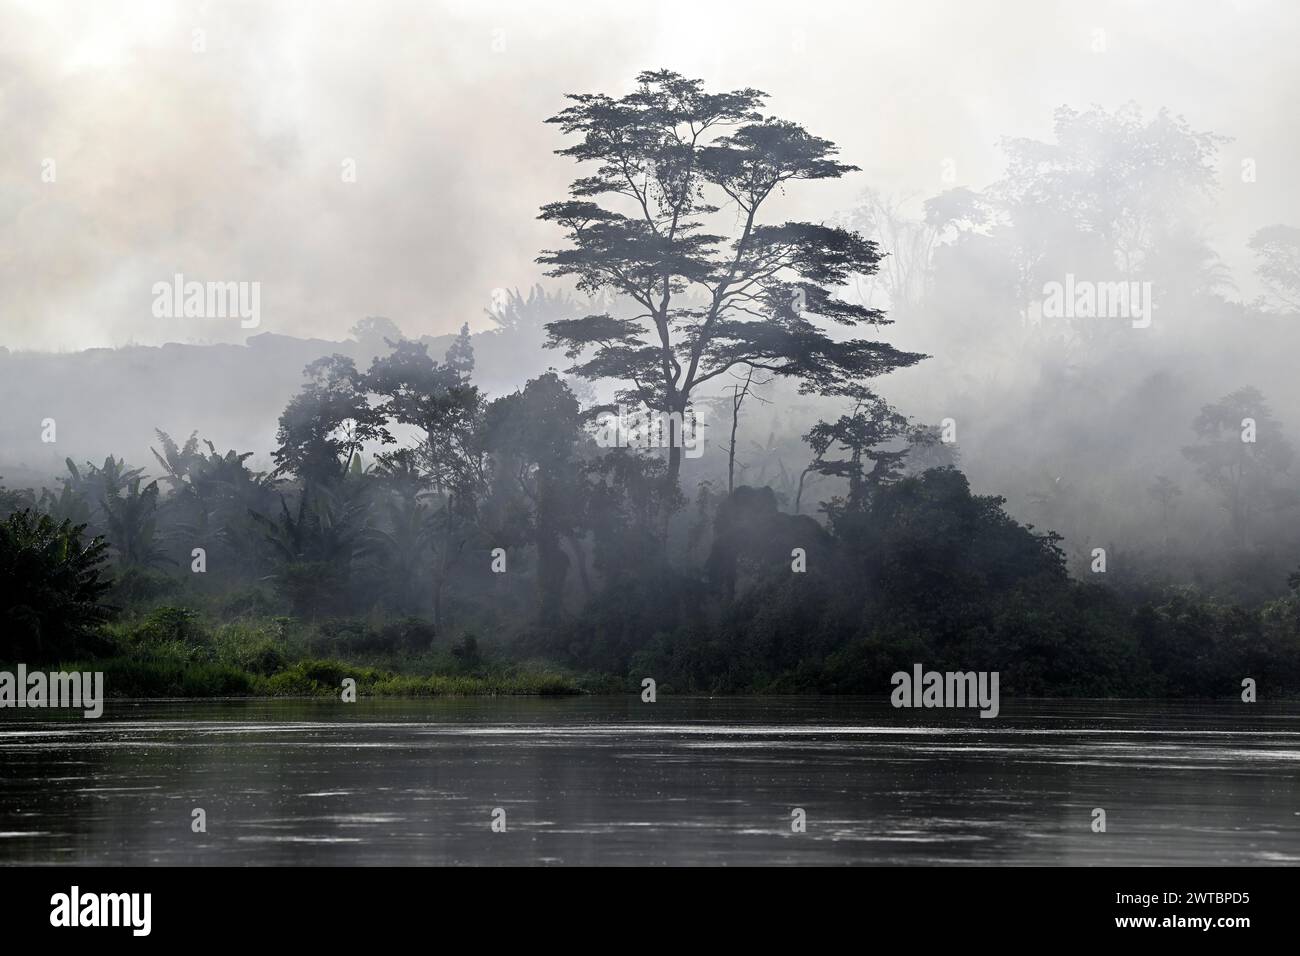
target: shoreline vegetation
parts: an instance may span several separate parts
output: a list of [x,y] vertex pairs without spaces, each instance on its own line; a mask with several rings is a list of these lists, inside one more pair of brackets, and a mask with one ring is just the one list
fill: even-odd
[[[412,649],[409,643],[430,638],[428,624],[415,617],[378,625],[348,620],[304,624],[287,617],[257,617],[214,623],[192,609],[164,606],[130,619],[104,625],[100,653],[53,666],[54,671],[103,671],[108,698],[340,697],[345,679],[354,679],[357,697],[511,696],[566,696],[616,686],[610,678],[569,673],[542,661],[517,661],[483,653],[474,634],[466,635],[448,649]],[[348,653],[346,646],[358,637],[375,655],[364,663]]]
[[[1292,576],[1290,595],[1252,607],[1183,589],[1125,592],[1079,582],[1066,574],[1052,536],[1036,536],[1006,517],[998,500],[971,496],[959,471],[943,468],[878,489],[863,526],[824,541],[808,574],[792,574],[782,559],[788,540],[738,578],[733,602],[711,600],[682,575],[657,569],[658,595],[646,594],[646,582],[627,578],[572,617],[548,626],[502,612],[501,590],[478,585],[478,600],[453,605],[457,623],[440,629],[423,614],[396,614],[378,604],[324,617],[294,608],[279,577],[261,583],[127,566],[102,577],[103,539],[84,540],[78,527],[19,511],[0,525],[0,587],[8,589],[8,623],[21,625],[39,605],[41,627],[9,645],[3,659],[65,671],[103,671],[109,698],[341,697],[345,677],[354,679],[357,697],[553,696],[638,692],[648,676],[663,694],[871,696],[888,692],[890,675],[919,661],[944,671],[998,671],[1009,698],[1229,699],[1240,694],[1244,677],[1258,684],[1260,700],[1293,699],[1300,681],[1300,574]],[[864,602],[840,580],[856,564],[855,539],[871,541],[907,560],[875,569],[874,600]],[[958,534],[927,534],[934,519],[964,514],[972,526]],[[939,593],[962,598],[955,608],[916,576],[921,569],[944,582]],[[531,573],[508,582],[526,608]],[[760,520],[735,550],[763,536]],[[753,492],[740,488],[729,504]],[[771,509],[769,524],[785,517]],[[723,506],[718,525],[731,519]]]
[[[1218,138],[1162,111],[1056,110],[1052,142],[1008,140],[1006,175],[982,189],[954,188],[924,200],[922,221],[873,201],[836,220],[780,222],[767,199],[860,170],[798,122],[764,115],[765,93],[749,87],[725,92],[667,70],[651,70],[623,97],[578,93],[551,119],[571,143],[559,153],[583,165],[564,197],[539,209],[563,238],[537,258],[558,287],[494,295],[488,331],[411,339],[387,316],[360,318],[346,344],[276,338],[240,352],[241,368],[211,365],[185,349],[96,351],[81,381],[27,387],[39,399],[0,464],[40,455],[30,485],[0,488],[0,657],[32,663],[90,661],[116,695],[337,694],[350,676],[359,695],[558,694],[599,687],[633,691],[648,677],[665,693],[877,695],[918,662],[941,673],[996,673],[1007,697],[1280,699],[1300,692],[1300,505],[1291,428],[1270,407],[1295,407],[1294,385],[1258,363],[1262,341],[1275,356],[1294,353],[1300,230],[1275,223],[1250,239],[1274,299],[1226,300],[1227,273],[1184,209],[1198,208],[1216,186]],[[156,418],[198,415],[209,429],[220,406],[263,379],[280,409],[274,446],[243,451]],[[921,418],[896,408],[875,386],[915,365],[951,381],[931,397],[887,381]],[[112,409],[123,444],[97,463],[77,457],[88,444],[102,445],[88,408]],[[902,319],[938,354],[905,351],[878,336]],[[264,436],[273,406],[248,406],[241,433]],[[903,262],[907,283],[887,287],[888,316],[859,280],[894,281]],[[0,378],[42,363],[0,350]],[[140,393],[149,401],[127,416],[120,403]],[[296,383],[284,363],[307,359]]]
[[115,658],[104,661],[77,662],[52,668],[69,671],[103,670],[109,699],[310,698],[339,698],[344,678],[355,679],[358,698],[382,698],[548,696],[576,696],[587,692],[579,680],[557,672],[525,670],[498,674],[406,674],[329,659],[302,660],[268,676],[227,664],[185,663],[164,659]]
[[[819,670],[809,667],[710,687],[680,678],[683,671],[650,654],[639,655],[625,674],[565,667],[543,657],[520,659],[514,656],[510,639],[484,645],[470,632],[448,646],[437,646],[430,623],[418,617],[302,621],[284,615],[241,616],[226,620],[211,611],[165,605],[105,622],[69,656],[55,658],[46,669],[52,672],[103,672],[107,699],[341,699],[344,679],[354,679],[356,700],[473,697],[560,697],[639,694],[643,675],[661,674],[655,693],[677,696],[874,696],[889,699],[889,683],[874,688],[861,680],[837,687],[833,675],[841,662],[832,657]],[[1059,685],[1013,695],[1023,700],[1237,700],[1240,688],[1154,693],[1099,692],[1095,687]],[[1269,700],[1296,700],[1298,695],[1276,687]]]

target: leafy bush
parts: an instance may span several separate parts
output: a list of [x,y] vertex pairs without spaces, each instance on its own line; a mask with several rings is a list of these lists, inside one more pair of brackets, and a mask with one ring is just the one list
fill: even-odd
[[153,645],[169,642],[194,643],[201,639],[202,632],[198,624],[196,612],[186,608],[167,606],[162,606],[151,611],[140,625],[134,629],[134,637],[140,644]]
[[83,543],[84,525],[74,525],[70,520],[58,521],[28,509],[11,513],[0,526],[0,657],[33,662],[63,654],[92,640],[95,628],[111,618],[114,609],[102,602],[109,585],[101,573],[107,545],[99,537]]
[[478,666],[483,659],[479,649],[477,637],[472,634],[467,634],[462,637],[461,641],[452,648],[451,652],[456,661],[463,667],[468,669]]
[[129,609],[133,606],[146,606],[164,600],[174,599],[182,590],[182,584],[175,576],[156,569],[131,566],[122,570],[112,584],[109,596],[114,603]]
[[352,665],[336,660],[304,660],[271,677],[265,684],[270,693],[282,696],[338,696],[345,678],[356,679],[358,695],[368,696],[566,695],[582,693],[577,684],[565,675],[549,671],[529,671],[489,676],[443,675],[397,675],[372,668]]

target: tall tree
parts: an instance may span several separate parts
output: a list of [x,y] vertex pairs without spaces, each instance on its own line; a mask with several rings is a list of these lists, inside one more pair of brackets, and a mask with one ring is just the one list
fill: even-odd
[[1181,487],[1164,475],[1157,475],[1152,483],[1148,488],[1148,494],[1160,504],[1163,533],[1163,547],[1167,552],[1169,545],[1169,522],[1171,514],[1176,506],[1177,500],[1183,493]]
[[422,472],[414,449],[402,448],[393,452],[376,456],[373,476],[378,485],[379,509],[384,520],[383,525],[365,528],[362,551],[376,560],[382,583],[397,608],[405,613],[415,613],[419,608],[424,591],[423,582],[428,565],[432,530],[427,502],[431,480]]
[[1110,113],[1097,106],[1082,112],[1063,106],[1054,111],[1054,144],[1025,138],[1006,138],[1001,145],[1009,160],[1005,177],[988,190],[988,195],[1016,228],[1025,269],[1043,265],[1057,271],[1066,263],[1116,269],[1126,277],[1151,269],[1153,256],[1170,237],[1196,235],[1197,224],[1191,215],[1216,186],[1215,158],[1224,137],[1192,129],[1184,119],[1161,110],[1148,120],[1139,106],[1131,102]]
[[[312,362],[303,371],[308,380],[298,395],[291,400],[280,417],[277,438],[279,446],[272,456],[277,465],[276,474],[291,473],[308,482],[329,484],[343,477],[357,452],[368,442],[388,443],[393,440],[385,427],[384,408],[370,405],[366,380],[351,358],[336,354]],[[408,347],[404,340],[398,348]]]
[[[883,245],[889,252],[875,281],[888,296],[890,309],[896,316],[913,314],[925,299],[930,281],[933,254],[949,224],[946,220],[937,221],[933,216],[925,215],[918,218],[909,215],[906,208],[910,197],[890,196],[870,188],[864,191],[858,204],[842,218],[844,225]],[[858,290],[863,301],[870,301],[871,288]],[[929,206],[924,209],[928,213],[935,207]]]
[[389,318],[381,316],[368,316],[355,323],[349,331],[350,336],[357,341],[370,356],[376,356],[382,354],[396,343],[405,338],[399,326]]
[[121,566],[147,566],[166,559],[155,543],[159,490],[157,482],[153,480],[141,490],[141,477],[134,477],[127,483],[124,495],[112,495],[104,498],[101,503],[106,518],[109,540],[116,552]]
[[1265,300],[1275,307],[1288,312],[1300,312],[1300,228],[1277,224],[1259,230],[1253,234],[1249,242],[1249,248],[1257,255],[1259,262],[1256,271],[1265,284],[1268,294]]
[[[628,318],[602,314],[548,323],[549,346],[564,348],[571,359],[592,353],[570,371],[587,378],[613,378],[627,383],[618,397],[671,416],[686,416],[697,388],[739,365],[800,379],[801,391],[858,396],[869,394],[862,380],[923,358],[868,339],[833,339],[814,319],[849,327],[885,322],[881,312],[837,299],[832,292],[856,274],[874,273],[880,256],[874,244],[853,231],[805,222],[764,223],[760,214],[767,201],[794,180],[834,179],[857,168],[835,161],[836,147],[795,123],[760,114],[765,94],[752,88],[720,93],[706,92],[701,81],[663,70],[639,74],[636,91],[617,99],[601,94],[571,94],[572,105],[547,121],[581,140],[558,153],[597,165],[593,174],[573,181],[569,199],[543,206],[540,218],[565,227],[569,248],[545,251],[538,261],[550,266],[549,276],[575,276],[579,290],[592,294],[606,290],[634,301],[639,309]],[[671,440],[666,480],[676,484],[681,462],[681,442]],[[705,222],[722,230],[730,219],[735,225],[728,234],[710,232]]]
[[439,363],[427,354],[427,345],[406,340],[396,343],[390,355],[374,360],[363,384],[380,401],[375,410],[384,420],[421,429],[423,437],[413,451],[416,462],[441,502],[436,510],[432,544],[434,553],[433,594],[435,627],[441,629],[444,622],[443,594],[452,572],[477,530],[477,506],[488,476],[483,429],[484,400],[469,378],[475,362],[467,326],[463,326],[460,334],[445,353],[445,362]]
[[[728,476],[727,489],[729,495],[735,488],[736,443],[739,425],[740,413],[746,398],[750,396],[752,388],[756,386],[760,387],[770,383],[770,379],[754,382],[754,370],[751,366],[746,372],[743,383],[730,386],[731,395],[726,400],[730,408],[731,422],[729,443],[727,447],[728,459]],[[770,401],[756,394],[753,396],[759,401],[766,404]]]
[[1198,443],[1184,448],[1182,453],[1196,468],[1201,478],[1220,494],[1234,536],[1239,544],[1246,544],[1254,516],[1261,509],[1277,508],[1294,502],[1295,495],[1283,486],[1284,477],[1294,458],[1294,449],[1286,439],[1283,427],[1273,416],[1263,396],[1257,389],[1248,386],[1237,390],[1214,403],[1203,407],[1192,426],[1198,437]]
[[[868,503],[871,491],[898,478],[907,449],[886,450],[880,447],[904,435],[908,425],[907,419],[879,398],[857,401],[852,413],[840,416],[835,422],[821,421],[813,426],[805,437],[814,454],[810,469],[826,476],[846,478],[849,486],[847,499],[835,505],[852,510],[863,509]],[[828,458],[829,453],[840,449],[848,456],[843,458]]]
[[498,399],[488,406],[485,418],[486,446],[493,456],[501,478],[509,482],[526,500],[524,524],[537,549],[537,576],[540,619],[551,624],[560,616],[570,563],[561,541],[574,535],[581,517],[584,485],[577,446],[582,435],[580,408],[571,391],[555,373],[550,372],[529,381],[523,390]]

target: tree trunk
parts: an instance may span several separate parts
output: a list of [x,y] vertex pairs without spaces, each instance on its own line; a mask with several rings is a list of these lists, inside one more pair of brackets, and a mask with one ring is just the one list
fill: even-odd
[[549,475],[543,470],[538,475],[536,531],[536,542],[538,553],[539,618],[543,623],[550,624],[558,620],[562,614],[564,593],[570,559],[561,547],[560,535],[552,519],[555,510],[554,489]]
[[570,556],[572,563],[576,566],[583,592],[584,601],[590,601],[592,593],[590,580],[586,564],[585,552],[580,542],[570,536],[565,536],[563,540],[571,553]]
[[538,551],[538,567],[537,580],[539,592],[539,620],[545,624],[552,624],[559,620],[563,609],[564,590],[570,561],[561,546],[559,536],[548,529],[539,530],[537,543]]
[[733,413],[730,436],[730,443],[728,451],[728,494],[734,491],[735,448],[738,425],[738,418],[740,403],[736,401],[733,405]]
[[799,479],[794,506],[794,514],[798,516],[801,512],[801,501],[806,477],[813,468],[810,466],[802,471]]
[[682,450],[679,439],[675,439],[669,449],[667,480],[670,493],[678,487],[679,477],[682,459]]
[[434,581],[433,592],[433,621],[435,638],[441,635],[442,631],[442,584],[441,579]]

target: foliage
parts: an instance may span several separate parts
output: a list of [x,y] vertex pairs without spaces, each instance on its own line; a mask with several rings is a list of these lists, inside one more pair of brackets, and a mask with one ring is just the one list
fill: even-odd
[[[542,254],[552,275],[576,282],[576,296],[539,287],[497,298],[491,349],[530,350],[545,336],[575,362],[579,394],[553,371],[490,397],[475,382],[475,349],[467,324],[438,359],[390,320],[372,315],[353,326],[364,367],[342,354],[314,361],[280,418],[270,475],[249,467],[252,454],[156,430],[157,479],[113,456],[67,473],[55,490],[0,489],[0,619],[6,656],[83,656],[110,672],[110,693],[336,695],[346,676],[363,694],[571,693],[580,687],[627,690],[653,674],[665,691],[883,693],[892,672],[923,661],[928,668],[999,670],[1004,693],[1122,695],[1235,694],[1242,674],[1257,677],[1263,694],[1300,693],[1300,571],[1280,595],[1300,543],[1286,430],[1253,387],[1203,406],[1183,455],[1202,481],[1178,483],[1152,469],[1114,479],[1161,510],[1164,546],[1153,556],[1107,544],[1115,574],[1071,577],[1064,537],[1020,524],[1001,497],[974,493],[941,430],[911,421],[869,388],[870,379],[923,357],[854,335],[886,321],[867,296],[843,297],[882,268],[891,306],[921,330],[941,320],[953,374],[963,377],[967,350],[990,349],[1001,362],[1041,362],[1039,383],[1017,399],[1033,408],[1060,395],[1086,409],[1087,426],[1103,418],[1069,377],[1079,365],[1108,387],[1120,370],[1149,369],[1150,337],[1114,350],[1083,349],[1128,330],[1128,323],[1033,316],[1028,306],[1045,283],[1071,272],[1156,282],[1167,317],[1226,285],[1218,262],[1184,212],[1212,186],[1219,138],[1133,107],[1057,111],[1052,142],[1005,141],[1007,175],[985,190],[954,189],[932,198],[910,219],[902,203],[872,193],[842,226],[769,220],[770,201],[797,180],[835,179],[851,171],[834,147],[796,124],[761,114],[765,94],[750,89],[719,93],[667,70],[642,74],[627,96],[580,94],[553,121],[570,139],[561,153],[589,165],[541,218],[565,229],[565,247]],[[616,382],[615,399],[679,415],[712,401],[731,421],[725,477],[709,464],[604,446],[588,426],[600,407],[590,381]],[[1036,477],[1008,493],[1069,534],[1072,553],[1087,555],[1090,506],[1067,468],[1024,468]],[[1166,573],[1171,513],[1217,496],[1231,534],[1200,563]],[[1295,308],[1295,229],[1273,225],[1250,241],[1271,297],[1253,317],[1279,324]],[[759,385],[776,411],[760,436],[742,435],[741,403]],[[1204,397],[1151,425],[1176,435]],[[1074,427],[1034,431],[1040,444],[1078,442]],[[1001,316],[1016,327],[1010,338],[990,336],[988,318]],[[1169,378],[1152,375],[1134,395],[1140,404]],[[804,431],[807,467],[797,468],[797,436]]]
[[304,370],[308,381],[299,394],[292,399],[281,416],[277,436],[279,446],[273,455],[279,474],[292,474],[307,482],[326,483],[342,477],[355,455],[370,441],[388,442],[392,440],[383,425],[383,414],[366,400],[366,383],[351,358],[336,354],[313,362]]
[[1256,231],[1247,245],[1259,258],[1257,272],[1267,287],[1271,304],[1290,313],[1300,312],[1300,228],[1278,224]]
[[0,634],[4,635],[2,657],[11,660],[46,660],[80,644],[93,635],[97,627],[112,617],[112,609],[102,601],[109,586],[102,567],[108,545],[100,538],[83,541],[84,527],[27,509],[10,514],[0,525]]
[[[579,290],[590,293],[609,291],[635,302],[639,310],[632,318],[600,314],[549,323],[550,346],[564,348],[570,359],[592,354],[570,370],[588,379],[611,378],[624,383],[619,399],[663,413],[685,415],[699,387],[741,365],[797,379],[805,391],[834,395],[867,395],[863,380],[922,359],[881,342],[833,337],[810,318],[850,328],[886,322],[881,312],[837,298],[834,291],[855,274],[871,275],[880,257],[874,243],[842,228],[803,222],[766,223],[761,214],[766,202],[793,181],[837,178],[857,168],[835,160],[836,147],[792,122],[760,114],[766,94],[751,88],[722,93],[706,92],[701,81],[663,70],[639,74],[635,92],[617,99],[601,94],[571,94],[572,105],[549,120],[579,141],[559,151],[579,162],[596,164],[593,173],[573,181],[569,199],[544,205],[540,218],[563,227],[570,246],[541,255],[552,276],[573,277]],[[731,236],[707,231],[722,221],[708,218],[733,205],[739,227]],[[671,446],[667,479],[677,481],[682,450]]]
[[1195,466],[1200,477],[1219,493],[1233,534],[1240,543],[1247,541],[1260,509],[1269,510],[1295,504],[1297,499],[1284,476],[1294,458],[1294,449],[1286,439],[1280,423],[1274,418],[1258,389],[1246,387],[1204,407],[1192,424],[1199,443],[1184,448],[1183,453]]

